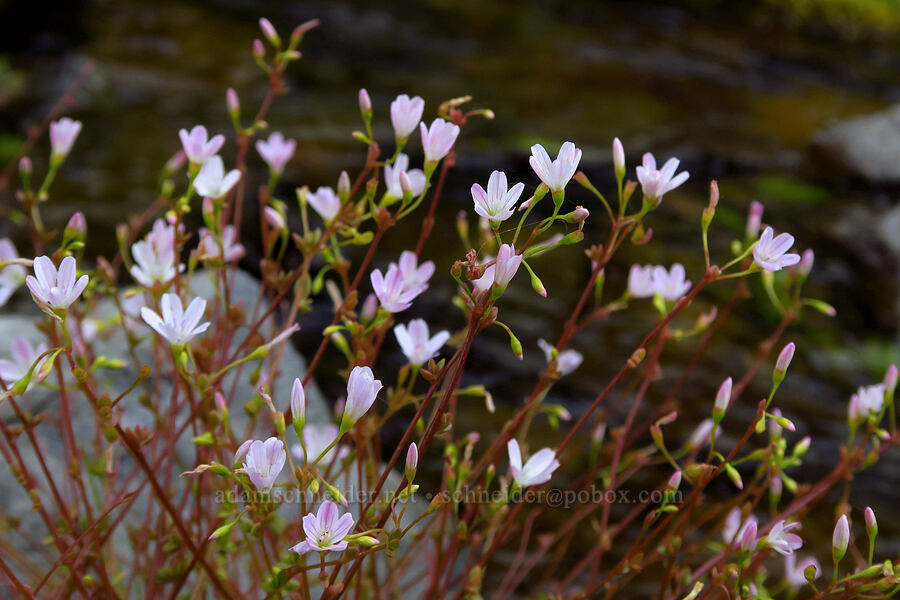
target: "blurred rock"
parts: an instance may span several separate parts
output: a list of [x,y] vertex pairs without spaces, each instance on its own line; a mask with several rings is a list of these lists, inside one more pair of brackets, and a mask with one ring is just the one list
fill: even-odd
[[900,105],[896,105],[884,111],[839,122],[818,131],[813,138],[813,153],[816,160],[834,176],[847,176],[861,179],[873,185],[893,185],[900,184]]

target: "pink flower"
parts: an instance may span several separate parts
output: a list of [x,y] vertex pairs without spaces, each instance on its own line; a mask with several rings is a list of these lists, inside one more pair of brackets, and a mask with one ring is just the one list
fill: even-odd
[[278,210],[270,206],[266,206],[264,209],[264,217],[268,225],[276,232],[280,232],[287,227],[284,217]]
[[815,569],[814,580],[818,578],[822,571],[822,568],[816,559],[812,557],[808,557],[797,562],[796,558],[794,554],[790,554],[785,557],[785,577],[789,585],[793,588],[799,588],[807,585],[807,580],[805,574],[806,569],[812,565]]
[[391,104],[390,111],[392,124],[395,131],[396,138],[401,139],[406,139],[416,128],[419,124],[421,120],[424,108],[424,101],[421,97],[416,96],[411,99],[407,94],[400,94]]
[[[567,375],[579,367],[583,361],[582,354],[574,350],[569,349],[557,353],[556,360],[556,370],[562,375]],[[537,343],[544,353],[548,363],[553,362],[553,355],[555,348],[543,339],[539,339]]]
[[370,275],[370,279],[374,292],[383,308],[389,312],[394,313],[406,310],[411,304],[413,299],[421,293],[422,287],[409,287],[404,280],[402,273],[395,263],[390,263],[385,276],[376,268]]
[[642,266],[634,264],[629,271],[628,282],[628,291],[631,296],[637,298],[644,298],[652,296],[655,290],[653,279],[653,273],[654,267],[650,265]]
[[540,144],[536,144],[531,147],[532,155],[529,160],[533,170],[545,185],[553,192],[561,192],[574,175],[582,155],[582,151],[571,142],[568,141],[562,144],[556,160],[551,160],[546,150]]
[[746,225],[746,235],[747,239],[755,239],[759,233],[760,226],[761,226],[764,207],[759,201],[752,201],[748,210],[748,213]]
[[641,185],[643,194],[646,198],[654,200],[661,200],[666,193],[678,187],[689,178],[689,173],[685,171],[675,176],[680,160],[671,157],[663,166],[661,170],[657,170],[654,156],[650,153],[645,153],[643,157],[643,165],[636,168],[637,178]]
[[399,268],[406,286],[410,288],[421,288],[420,292],[427,288],[428,281],[433,274],[435,269],[435,264],[431,261],[426,261],[419,265],[418,258],[414,252],[406,250],[401,253],[398,263]]
[[878,385],[863,386],[858,389],[857,393],[852,396],[849,405],[849,417],[851,421],[856,422],[864,420],[871,416],[877,415],[881,412],[883,405],[885,389],[884,384],[876,384]]
[[420,169],[408,170],[409,162],[409,157],[405,154],[399,153],[391,166],[391,164],[385,164],[384,171],[384,179],[388,195],[399,198],[404,196],[401,181],[401,177],[403,173],[408,177],[411,191],[413,196],[417,196],[421,194],[425,187],[426,179],[424,172]]
[[26,284],[30,291],[34,300],[43,311],[51,315],[58,311],[65,310],[81,295],[88,283],[89,277],[85,274],[76,280],[76,260],[70,256],[65,257],[60,264],[58,271],[49,257],[42,256],[34,259],[34,276],[30,275],[26,276]]
[[210,322],[199,323],[205,310],[206,302],[203,298],[195,298],[184,311],[181,299],[175,294],[167,293],[162,296],[160,303],[162,312],[161,316],[148,307],[141,307],[140,314],[145,322],[173,345],[181,345],[185,344],[198,335],[206,331],[210,325]]
[[302,522],[306,539],[289,549],[301,555],[313,551],[323,552],[334,551],[340,552],[347,548],[348,542],[343,539],[349,534],[355,523],[352,515],[348,512],[339,517],[338,508],[336,504],[330,501],[324,501],[315,515],[311,512],[302,518]]
[[367,412],[374,402],[378,393],[383,386],[381,381],[375,379],[371,368],[356,366],[351,372],[348,382],[346,401],[341,422],[341,431],[347,431]]
[[49,133],[51,145],[51,152],[53,157],[58,159],[66,157],[69,153],[82,128],[82,123],[71,119],[67,117],[63,117],[57,121],[51,122],[49,128]]
[[253,440],[247,448],[243,460],[243,468],[239,471],[247,474],[256,488],[262,491],[268,491],[274,484],[283,468],[286,458],[286,454],[282,441],[275,437],[271,437],[264,441]]
[[226,262],[232,262],[238,260],[244,256],[245,250],[241,244],[236,242],[236,232],[233,225],[227,225],[223,227],[221,239],[221,249],[220,243],[209,229],[201,228],[200,231],[203,252],[207,255],[213,257],[219,257],[223,255]]
[[765,543],[777,552],[786,556],[790,554],[795,550],[800,548],[803,542],[799,535],[790,532],[795,529],[800,529],[800,522],[786,524],[785,520],[780,520],[773,525],[765,539]]
[[201,164],[214,155],[220,150],[226,140],[223,135],[219,134],[210,139],[206,128],[201,125],[197,125],[189,132],[185,129],[179,130],[179,136],[185,153],[189,161],[194,164]]
[[420,130],[426,163],[433,163],[441,160],[448,154],[454,143],[460,131],[459,127],[440,118],[436,118],[432,123],[430,128],[426,128],[425,123],[420,123]]
[[778,271],[785,267],[797,264],[800,260],[800,256],[796,254],[786,254],[794,243],[794,237],[787,233],[782,233],[775,237],[772,227],[766,227],[757,243],[753,247],[753,255],[756,264],[763,269],[770,271]]
[[533,485],[539,485],[549,481],[553,473],[560,465],[553,450],[549,448],[543,448],[532,456],[523,466],[521,454],[518,442],[514,439],[510,439],[507,444],[510,466],[510,472],[515,482],[523,488]]
[[130,273],[139,284],[147,288],[153,287],[155,283],[166,284],[176,276],[176,268],[180,271],[184,271],[184,265],[176,266],[175,243],[175,228],[161,219],[157,219],[152,229],[143,240],[136,242],[132,245],[132,253],[135,263],[131,268]]
[[406,326],[399,324],[394,327],[395,336],[404,354],[412,365],[421,365],[436,355],[450,337],[449,331],[440,331],[430,338],[428,324],[423,319],[414,319]]
[[668,272],[663,266],[654,266],[653,273],[653,279],[654,291],[667,300],[671,301],[675,301],[682,297],[691,287],[691,282],[685,280],[685,271],[683,266],[679,263],[674,263]]
[[[0,359],[0,380],[8,387],[26,377],[38,359],[47,349],[46,345],[42,343],[33,346],[29,340],[21,335],[12,339],[10,343],[10,359]],[[44,357],[34,368],[32,379],[29,384],[29,388],[40,381],[39,370],[48,357]]]
[[503,172],[494,170],[490,176],[486,192],[479,183],[472,184],[471,193],[474,203],[474,209],[477,214],[496,223],[502,222],[512,216],[517,202],[524,188],[524,184],[520,182],[508,189],[507,178]]
[[224,165],[221,157],[215,155],[206,160],[195,178],[193,182],[194,187],[198,194],[202,196],[217,199],[224,197],[240,179],[241,175],[239,170],[234,169],[225,174]]
[[316,211],[326,223],[330,223],[339,214],[341,206],[341,202],[339,198],[332,188],[328,187],[319,187],[314,194],[311,192],[307,193],[307,201]]
[[274,173],[281,174],[285,166],[290,160],[294,153],[296,148],[296,141],[293,139],[285,139],[282,133],[276,131],[270,134],[267,141],[261,140],[257,140],[255,145],[258,152]]
[[[25,282],[27,272],[25,267],[21,265],[10,264],[0,268],[0,306],[5,305],[14,292]],[[12,260],[19,258],[16,248],[8,238],[2,238],[0,241],[0,262]]]

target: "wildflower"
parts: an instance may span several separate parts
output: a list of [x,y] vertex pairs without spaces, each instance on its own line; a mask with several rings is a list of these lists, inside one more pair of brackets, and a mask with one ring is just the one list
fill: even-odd
[[308,202],[326,223],[330,223],[339,214],[341,206],[341,202],[339,198],[332,188],[328,187],[319,187],[315,193],[307,193],[306,197]]
[[[333,424],[317,425],[310,423],[303,428],[303,445],[297,444],[292,447],[292,453],[298,460],[305,460],[310,463],[319,457],[337,438],[339,434],[338,426]],[[339,445],[334,446],[322,458],[321,463],[327,465],[331,463],[336,456],[338,461],[342,459],[350,452],[349,448]],[[306,453],[302,450],[305,445]]]
[[348,382],[347,397],[341,422],[341,431],[347,431],[369,410],[382,386],[382,382],[375,379],[371,368],[357,366],[352,369]]
[[370,280],[375,294],[384,309],[392,313],[401,312],[409,308],[414,298],[420,294],[423,288],[419,287],[409,287],[403,279],[403,274],[397,264],[391,263],[384,276],[379,269],[375,269],[370,275]]
[[812,557],[808,557],[798,562],[794,554],[790,554],[785,557],[785,577],[789,585],[793,588],[803,587],[807,584],[806,571],[811,565],[814,569],[813,580],[817,579],[822,570],[817,560]]
[[426,180],[424,172],[420,169],[408,169],[409,165],[409,157],[405,154],[399,153],[392,164],[385,164],[384,171],[384,179],[388,195],[399,198],[404,196],[404,191],[401,182],[402,175],[405,174],[409,181],[410,190],[413,196],[419,196],[425,188]]
[[[742,528],[742,513],[740,507],[734,507],[726,516],[721,532],[723,540],[727,543],[731,542]],[[755,518],[751,516],[750,519],[755,522]]]
[[[166,284],[176,276],[175,233],[174,226],[166,224],[164,220],[157,218],[152,229],[144,239],[134,243],[131,248],[135,263],[131,268],[130,272],[136,281],[144,287],[151,288],[157,283]],[[184,271],[184,265],[177,265],[177,271]]]
[[[14,292],[25,282],[26,274],[26,269],[23,265],[10,264],[0,268],[0,306],[5,305]],[[12,260],[19,258],[16,248],[8,238],[2,238],[0,241],[0,262]]]
[[[579,352],[569,349],[557,353],[556,360],[556,368],[560,375],[567,375],[579,367],[583,360],[583,356]],[[538,344],[544,353],[548,363],[552,362],[555,348],[543,339],[539,339]]]
[[800,522],[786,524],[785,520],[780,520],[771,527],[768,535],[765,539],[765,543],[777,552],[786,556],[802,546],[802,540],[799,535],[790,532],[795,529],[800,529]]
[[613,141],[612,147],[614,171],[618,180],[624,177],[626,167],[625,162],[625,155],[623,145],[617,136]]
[[650,265],[642,266],[634,264],[629,271],[628,282],[628,291],[630,295],[636,298],[644,298],[652,296],[654,291],[653,271],[654,267]]
[[775,237],[772,227],[766,227],[757,243],[753,247],[754,262],[763,269],[770,271],[778,271],[785,267],[793,265],[800,261],[800,256],[796,254],[785,254],[794,243],[794,237],[787,233],[782,233]]
[[523,488],[533,485],[543,484],[549,480],[553,472],[560,466],[553,450],[549,448],[543,448],[532,456],[523,466],[520,449],[518,443],[515,439],[510,439],[507,444],[511,474],[516,483]]
[[247,474],[256,488],[262,491],[268,491],[274,484],[283,468],[286,458],[286,454],[282,441],[275,437],[271,437],[264,441],[253,440],[247,447],[243,456],[243,468],[239,471]]
[[285,166],[290,160],[294,153],[296,148],[296,141],[293,139],[286,139],[282,133],[276,131],[270,134],[267,141],[261,140],[256,141],[255,146],[259,154],[267,164],[272,172],[276,174],[281,174]]
[[39,363],[35,365],[39,358],[47,349],[46,345],[42,343],[33,346],[29,340],[21,335],[12,339],[10,343],[10,359],[0,359],[0,380],[8,387],[27,376],[34,366],[33,376],[29,384],[29,388],[40,381],[39,371],[47,357],[42,358]]
[[302,521],[306,539],[289,549],[301,555],[308,552],[315,551],[323,552],[334,551],[340,552],[347,548],[348,542],[343,539],[349,534],[354,524],[354,519],[348,511],[339,517],[337,505],[330,501],[324,501],[315,515],[311,512],[304,516]]
[[657,170],[654,156],[650,153],[644,153],[643,158],[643,165],[636,167],[636,176],[642,188],[642,192],[645,198],[658,204],[665,194],[683,184],[689,177],[689,173],[685,171],[675,175],[680,161],[676,158],[671,158],[663,165],[662,169]]
[[674,263],[668,271],[663,266],[656,266],[653,270],[653,279],[654,291],[667,300],[671,301],[675,301],[682,297],[691,287],[691,282],[685,279],[685,268],[679,263]]
[[568,141],[562,144],[556,160],[551,160],[546,150],[540,144],[536,144],[531,147],[532,155],[529,159],[531,167],[544,184],[553,192],[561,192],[574,175],[582,155],[582,151],[571,142]]
[[885,389],[883,384],[876,384],[878,385],[863,386],[858,389],[857,393],[852,396],[849,405],[849,417],[851,421],[858,422],[866,419],[872,415],[878,415],[882,410]]
[[180,129],[179,136],[186,156],[191,163],[197,165],[203,164],[209,158],[217,154],[224,144],[225,140],[224,136],[220,134],[214,136],[210,139],[206,128],[202,125],[197,125],[188,132],[186,129]]
[[509,188],[505,173],[494,170],[490,176],[488,183],[487,191],[478,183],[471,185],[471,194],[474,201],[475,212],[482,217],[490,220],[496,225],[512,216],[517,202],[524,188],[524,184],[520,182]]
[[423,122],[419,124],[425,158],[426,163],[435,163],[441,160],[448,154],[454,143],[458,135],[460,130],[458,126],[437,117],[428,129]]
[[848,547],[850,534],[848,520],[846,515],[842,514],[838,520],[833,531],[832,546],[832,554],[834,562],[838,563],[846,553]]
[[206,160],[195,178],[193,182],[194,187],[198,194],[202,196],[217,199],[224,197],[238,181],[240,178],[240,171],[234,169],[225,174],[224,165],[220,156],[216,155]]
[[76,260],[70,256],[65,257],[57,270],[50,258],[46,256],[34,258],[34,276],[30,275],[26,276],[26,284],[30,291],[34,300],[42,310],[50,314],[67,309],[82,293],[88,284],[89,278],[86,274],[76,280]]
[[414,319],[406,326],[399,324],[394,327],[395,336],[404,354],[412,365],[419,366],[434,357],[451,335],[446,331],[437,332],[433,337],[429,337],[429,329],[427,323],[421,319]]
[[206,331],[210,325],[210,322],[199,323],[205,310],[206,302],[203,298],[195,298],[184,311],[181,300],[176,294],[167,293],[162,296],[161,303],[162,317],[150,308],[142,307],[140,313],[145,322],[173,345],[177,346],[185,344],[198,335]]
[[245,252],[244,248],[240,243],[236,243],[236,231],[233,225],[225,225],[223,229],[221,237],[221,249],[220,244],[211,231],[205,228],[201,228],[200,231],[203,252],[207,255],[213,257],[217,257],[224,256],[225,262],[232,262],[238,260],[243,257]]
[[757,201],[752,201],[748,210],[748,213],[746,225],[746,239],[755,239],[759,233],[764,209],[763,205]]
[[504,244],[500,246],[494,267],[493,283],[501,289],[505,289],[517,271],[523,259],[522,255],[516,254],[514,247],[510,244]]
[[396,138],[403,140],[407,139],[420,123],[424,108],[424,100],[418,96],[411,98],[406,94],[400,94],[391,104],[390,111],[392,124],[394,129]]
[[69,153],[82,128],[82,122],[64,117],[56,121],[50,123],[49,132],[52,158],[59,160],[65,158]]
[[427,284],[435,269],[434,263],[430,261],[423,262],[420,266],[418,263],[418,258],[414,252],[406,250],[402,252],[398,261],[398,266],[402,275],[405,285],[410,288],[421,288],[422,291],[427,288]]

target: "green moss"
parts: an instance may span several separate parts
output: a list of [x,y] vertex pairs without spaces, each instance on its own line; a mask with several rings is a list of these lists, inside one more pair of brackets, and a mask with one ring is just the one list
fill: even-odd
[[753,183],[756,193],[763,198],[791,204],[813,205],[825,203],[831,199],[831,193],[825,188],[809,184],[797,179],[781,175],[770,174],[757,177]]

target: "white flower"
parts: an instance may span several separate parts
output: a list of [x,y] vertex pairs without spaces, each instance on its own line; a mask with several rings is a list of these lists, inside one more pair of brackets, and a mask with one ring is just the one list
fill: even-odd
[[[295,444],[291,450],[293,455],[300,461],[305,460],[303,446],[305,445],[308,458],[306,459],[309,464],[319,457],[332,443],[338,437],[339,431],[337,425],[331,424],[320,426],[312,424],[306,424],[303,430],[303,445]],[[350,450],[345,446],[338,444],[324,455],[319,464],[327,466],[336,458],[340,460],[349,454]]]
[[[136,263],[131,268],[130,272],[136,281],[144,287],[151,288],[157,283],[165,284],[176,277],[175,234],[175,228],[161,219],[157,219],[152,229],[143,240],[138,241],[132,245],[132,254]],[[177,265],[178,271],[184,271],[184,265]]]
[[629,271],[628,282],[628,290],[631,296],[637,298],[643,298],[652,296],[655,290],[653,279],[653,273],[654,267],[650,265],[642,266],[634,264]]
[[42,256],[34,259],[34,270],[35,276],[28,275],[25,282],[35,301],[42,310],[51,314],[58,310],[65,310],[81,295],[88,283],[89,277],[85,274],[76,280],[76,260],[70,256],[65,257],[60,264],[58,272],[49,256]]
[[357,366],[352,369],[348,382],[346,401],[341,422],[341,430],[347,431],[369,410],[382,386],[382,382],[375,379],[371,368]]
[[224,197],[238,181],[240,178],[240,171],[233,169],[226,174],[224,168],[224,164],[220,156],[216,155],[206,160],[194,180],[193,185],[199,195],[210,198],[217,199]]
[[282,441],[275,437],[270,437],[265,442],[258,440],[252,441],[245,451],[242,473],[246,473],[254,485],[261,491],[268,491],[274,484],[283,468],[286,458],[286,454]]
[[553,450],[549,448],[543,448],[531,457],[523,466],[520,449],[518,443],[515,439],[510,439],[507,446],[510,464],[510,471],[516,483],[523,487],[542,484],[549,480],[552,474],[560,465]]
[[370,275],[370,280],[375,294],[383,308],[389,312],[395,313],[408,309],[413,299],[421,293],[421,288],[410,288],[405,284],[402,273],[395,263],[391,263],[384,276],[379,269],[375,269]]
[[[583,361],[583,357],[579,352],[569,349],[557,353],[557,357],[556,368],[561,375],[567,375],[579,367]],[[538,344],[544,353],[548,363],[552,362],[554,347],[543,339],[539,339]]]
[[691,287],[691,282],[685,280],[685,271],[683,266],[679,263],[674,263],[668,272],[663,266],[656,266],[653,270],[653,281],[654,291],[665,299],[671,301],[679,300]]
[[148,307],[142,307],[140,313],[145,322],[173,345],[180,345],[185,344],[198,335],[206,331],[210,324],[209,322],[199,323],[205,310],[206,302],[203,298],[195,298],[184,311],[181,300],[176,294],[167,293],[162,296],[161,303],[162,317]]
[[294,153],[296,148],[296,141],[293,139],[287,139],[278,131],[271,133],[267,141],[261,140],[257,140],[255,146],[258,152],[274,173],[281,174],[285,166],[290,160]]
[[189,132],[185,129],[179,130],[179,137],[182,143],[185,154],[190,162],[196,164],[201,164],[211,157],[217,154],[225,142],[224,136],[220,134],[209,139],[207,129],[201,125],[197,125]]
[[315,193],[309,192],[306,197],[308,202],[326,223],[331,222],[339,214],[341,206],[341,202],[339,198],[332,188],[328,187],[319,187]]
[[399,324],[394,327],[395,336],[404,354],[412,365],[421,365],[434,357],[450,336],[448,331],[440,331],[430,338],[428,324],[423,319],[414,319],[406,326]]
[[885,390],[885,386],[881,383],[876,385],[863,386],[858,389],[857,393],[852,396],[849,405],[849,414],[850,420],[854,422],[867,419],[870,416],[880,414],[883,406]]
[[792,553],[785,557],[785,577],[789,585],[793,588],[799,588],[804,587],[808,584],[805,574],[805,570],[810,566],[815,567],[815,573],[813,580],[817,579],[822,572],[822,568],[816,559],[812,557],[808,557],[797,562],[796,556]]
[[657,170],[654,156],[650,153],[645,153],[643,157],[643,164],[635,169],[637,178],[641,185],[643,195],[648,199],[661,200],[665,194],[683,184],[689,177],[689,173],[685,171],[675,176],[679,163],[679,159],[671,158],[663,165],[662,169]]
[[336,504],[330,501],[324,501],[315,515],[311,512],[302,518],[303,527],[306,539],[289,549],[301,555],[313,551],[321,552],[334,551],[340,552],[347,548],[348,542],[343,539],[349,534],[353,527],[355,521],[349,511],[338,517],[338,508]]
[[426,290],[429,279],[433,275],[435,268],[433,261],[426,261],[419,265],[418,258],[414,252],[406,250],[402,252],[398,261],[398,266],[402,275],[405,285],[410,288],[421,288],[420,292]]
[[[10,359],[0,359],[0,380],[8,387],[27,376],[32,367],[38,359],[47,349],[46,344],[40,343],[34,347],[26,337],[18,336],[12,339],[10,343]],[[29,384],[29,388],[40,381],[38,373],[48,357],[44,357],[34,368],[32,380]]]
[[775,237],[772,227],[766,227],[757,243],[753,246],[753,255],[755,263],[760,267],[769,271],[778,271],[785,267],[797,264],[802,259],[799,255],[786,253],[794,245],[794,237],[788,233],[782,233]]
[[474,203],[475,212],[479,215],[494,222],[501,222],[512,216],[517,202],[524,188],[524,184],[520,182],[508,189],[507,178],[503,172],[494,170],[489,178],[487,191],[478,183],[472,184],[471,193]]
[[392,124],[395,131],[395,136],[400,139],[406,139],[416,128],[421,120],[424,108],[424,101],[421,97],[416,96],[411,99],[407,94],[400,94],[391,104],[390,111]]
[[[5,305],[13,294],[25,281],[27,271],[25,266],[12,264],[4,267],[0,268],[0,306]],[[19,258],[16,248],[8,238],[4,238],[0,240],[0,261],[4,261],[13,260]]]
[[458,135],[460,130],[458,126],[437,117],[432,123],[430,128],[426,128],[425,123],[420,123],[420,130],[426,163],[439,161],[447,155],[452,147]]
[[530,165],[541,180],[552,192],[561,192],[574,175],[582,155],[582,151],[571,142],[568,141],[562,144],[556,160],[551,160],[546,150],[540,144],[536,144],[531,147],[532,155],[529,160]]
[[220,257],[224,254],[224,261],[231,262],[238,260],[244,256],[245,250],[241,244],[236,242],[236,231],[233,225],[227,225],[223,227],[221,239],[221,248],[220,243],[209,229],[201,228],[200,233],[203,251],[207,256],[214,257]]
[[82,128],[82,123],[71,119],[67,117],[63,117],[57,121],[51,122],[49,128],[49,133],[51,145],[51,150],[53,157],[62,158],[68,155],[72,147]]
[[384,179],[388,195],[397,198],[403,197],[403,192],[400,180],[401,173],[406,173],[411,185],[412,196],[417,196],[421,194],[425,187],[426,179],[424,173],[421,169],[408,170],[409,160],[407,154],[399,153],[392,165],[390,164],[385,164],[384,171]]
[[799,535],[790,532],[795,529],[799,529],[801,524],[797,522],[786,524],[785,520],[780,520],[774,524],[764,542],[777,552],[786,556],[790,554],[795,550],[800,548],[803,542]]

